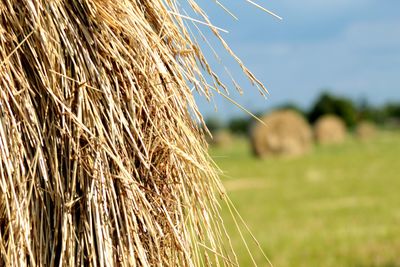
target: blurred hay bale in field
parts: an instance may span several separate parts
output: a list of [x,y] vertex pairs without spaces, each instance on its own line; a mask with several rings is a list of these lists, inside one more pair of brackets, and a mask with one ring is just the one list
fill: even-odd
[[346,126],[342,119],[336,116],[332,115],[326,115],[319,118],[316,122],[314,126],[314,135],[317,142],[321,144],[337,144],[342,142],[346,139],[347,131]]
[[291,156],[304,154],[306,152],[310,149],[312,142],[312,131],[306,120],[296,112],[291,110],[279,110],[263,117],[262,120],[266,125],[259,123],[252,128],[251,137],[252,148],[255,154],[259,157],[276,156],[276,155]]
[[229,147],[233,142],[233,137],[232,133],[226,130],[219,130],[214,133],[213,134],[211,139],[211,137],[207,138],[210,145],[218,147],[225,148]]
[[356,131],[355,133],[357,138],[361,140],[368,140],[376,136],[377,132],[377,128],[376,125],[370,122],[366,121],[361,121],[357,126]]

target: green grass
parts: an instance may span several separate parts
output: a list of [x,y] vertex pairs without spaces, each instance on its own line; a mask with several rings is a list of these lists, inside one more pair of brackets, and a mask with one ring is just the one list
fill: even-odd
[[[386,132],[366,144],[350,138],[345,144],[335,146],[315,147],[313,151],[302,157],[259,160],[252,157],[246,140],[237,140],[230,149],[223,149],[211,148],[212,157],[224,172],[223,180],[230,197],[274,265],[278,267],[293,266],[322,266],[389,267],[400,266],[400,133]],[[233,243],[242,266],[253,266],[228,213],[226,211],[224,216]],[[259,266],[267,266],[251,239],[246,235],[252,251]]]

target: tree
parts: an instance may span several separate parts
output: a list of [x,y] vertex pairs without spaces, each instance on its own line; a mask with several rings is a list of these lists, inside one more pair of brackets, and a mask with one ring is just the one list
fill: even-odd
[[214,133],[222,128],[223,128],[223,124],[221,120],[216,117],[210,117],[205,120],[205,123],[207,127],[211,133]]
[[231,132],[237,134],[241,134],[245,135],[248,134],[251,122],[251,119],[247,117],[238,117],[230,120],[228,124],[228,127]]
[[368,100],[364,98],[360,100],[360,101],[357,108],[358,110],[358,121],[368,121],[373,122],[377,124],[383,124],[385,120],[385,115],[383,109],[379,107],[375,107],[369,104]]
[[311,123],[313,123],[320,117],[324,115],[329,114],[335,115],[343,119],[348,127],[352,127],[356,124],[357,118],[357,111],[353,102],[349,99],[342,97],[338,97],[331,95],[328,93],[323,93],[317,100],[312,108],[308,114],[308,118]]
[[393,102],[386,104],[384,108],[383,108],[385,115],[386,118],[391,119],[400,119],[400,103],[396,103]]

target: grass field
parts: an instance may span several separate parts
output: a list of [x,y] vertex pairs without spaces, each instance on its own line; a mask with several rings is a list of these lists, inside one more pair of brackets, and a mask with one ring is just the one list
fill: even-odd
[[[231,148],[225,149],[211,148],[212,157],[224,172],[223,180],[232,200],[274,265],[278,267],[293,266],[320,266],[391,267],[400,266],[400,133],[384,132],[372,141],[365,144],[351,138],[344,144],[334,146],[316,147],[306,156],[290,159],[286,158],[261,160],[253,159],[246,140],[238,139]],[[227,211],[224,215],[233,244],[236,249],[241,266],[253,266]],[[247,234],[251,250],[259,266],[268,266]]]

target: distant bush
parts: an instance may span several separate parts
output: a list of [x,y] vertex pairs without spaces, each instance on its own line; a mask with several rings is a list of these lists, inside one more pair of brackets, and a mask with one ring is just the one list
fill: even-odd
[[222,121],[216,117],[210,117],[205,120],[205,123],[210,132],[213,133],[218,131],[222,129],[224,126]]
[[400,103],[392,103],[394,102],[386,104],[382,109],[382,112],[384,115],[385,120],[384,121],[385,127],[396,129],[400,129]]
[[229,131],[235,134],[239,134],[246,135],[249,133],[249,129],[252,122],[252,121],[249,117],[245,117],[241,118],[241,117],[231,119],[228,123],[228,127]]
[[400,121],[400,103],[393,103],[395,102],[388,103],[379,107],[375,107],[371,106],[364,100],[358,108],[358,117],[359,121],[368,121],[373,122],[380,125],[386,124],[390,124],[397,121]]
[[385,115],[386,118],[395,119],[400,119],[400,103],[389,103],[384,106],[383,111]]
[[338,97],[331,95],[327,93],[323,93],[320,97],[315,103],[311,109],[308,114],[308,118],[311,123],[314,123],[319,118],[324,115],[329,115],[327,114],[335,115],[341,118],[345,122],[348,127],[354,127],[357,121],[357,110],[355,106],[351,100],[343,97]]
[[370,105],[366,99],[361,99],[361,100],[357,106],[358,115],[357,119],[359,123],[362,122],[370,122],[378,125],[382,125],[385,121],[386,120],[384,112],[382,108],[383,107],[378,107]]

